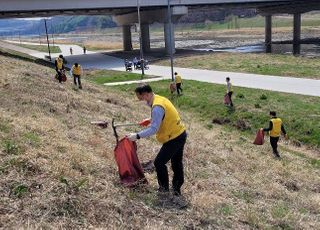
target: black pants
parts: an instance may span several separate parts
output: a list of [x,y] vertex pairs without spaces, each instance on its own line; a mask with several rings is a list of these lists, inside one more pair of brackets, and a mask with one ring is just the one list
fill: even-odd
[[176,83],[176,85],[177,93],[180,94],[180,90],[182,92],[183,91],[181,87],[181,83]]
[[181,187],[184,183],[183,160],[183,152],[186,141],[187,135],[185,131],[181,135],[176,138],[165,143],[161,148],[158,154],[155,159],[154,164],[156,169],[158,182],[159,186],[159,191],[169,191],[169,179],[168,172],[166,164],[170,159],[173,173],[172,187],[175,194],[180,196],[181,192]]
[[230,106],[233,106],[232,97],[233,92],[231,91],[227,93],[229,94],[228,95],[230,99]]
[[271,137],[270,135],[270,143],[272,147],[273,151],[273,153],[276,157],[280,157],[278,150],[277,151],[278,145],[279,137]]
[[58,70],[56,69],[57,74],[59,83],[62,83],[62,70]]
[[81,78],[80,75],[74,75],[76,74],[73,75],[74,79],[74,83],[77,87],[78,84],[79,88],[82,88],[81,82]]

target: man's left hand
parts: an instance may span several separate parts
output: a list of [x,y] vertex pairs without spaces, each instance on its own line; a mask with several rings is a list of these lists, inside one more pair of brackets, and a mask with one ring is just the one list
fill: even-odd
[[127,138],[132,141],[136,141],[137,139],[137,133],[130,133],[131,134],[127,135]]

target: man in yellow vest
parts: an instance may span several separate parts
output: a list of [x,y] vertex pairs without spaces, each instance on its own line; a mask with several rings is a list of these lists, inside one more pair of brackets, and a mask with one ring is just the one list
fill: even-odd
[[62,83],[62,75],[65,69],[64,63],[64,59],[63,55],[59,55],[58,59],[57,57],[55,61],[55,66],[58,77],[59,83]]
[[134,90],[139,100],[146,101],[147,105],[151,107],[151,125],[147,128],[137,133],[132,133],[128,135],[128,138],[133,141],[141,138],[145,138],[155,134],[157,139],[162,145],[160,150],[154,161],[154,164],[156,169],[159,188],[158,192],[169,196],[169,183],[168,172],[166,164],[170,159],[173,172],[173,178],[172,183],[173,195],[179,197],[181,194],[181,187],[184,183],[183,160],[183,151],[187,136],[185,127],[182,123],[179,115],[173,104],[166,98],[153,93],[152,88],[148,85],[141,85]]
[[82,89],[81,79],[82,71],[83,73],[81,65],[80,65],[77,63],[76,63],[72,66],[71,71],[74,78],[74,84],[80,88],[78,89]]
[[280,118],[276,117],[276,112],[274,111],[270,111],[271,120],[270,120],[268,128],[261,128],[261,130],[266,131],[268,131],[270,136],[270,143],[272,147],[273,151],[273,155],[274,153],[275,157],[280,158],[280,156],[278,150],[277,151],[278,143],[281,132],[284,134],[286,139],[288,138],[283,123],[282,125],[282,121]]
[[181,87],[182,83],[182,79],[180,75],[179,76],[177,72],[174,73],[175,77],[176,89],[179,96],[180,94],[180,90],[181,92],[182,94],[183,89]]

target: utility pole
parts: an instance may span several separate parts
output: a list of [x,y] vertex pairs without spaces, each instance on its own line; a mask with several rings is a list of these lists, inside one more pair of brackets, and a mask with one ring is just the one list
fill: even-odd
[[170,45],[170,56],[171,72],[171,76],[172,82],[174,81],[174,77],[173,62],[173,48],[172,31],[172,23],[171,16],[172,18],[171,11],[170,0],[168,0],[168,19],[170,34],[169,33]]
[[54,28],[52,24],[52,20],[51,19],[51,23],[52,35],[52,40],[53,48],[55,46],[54,39]]
[[47,41],[48,51],[49,55],[49,59],[51,62],[51,54],[50,50],[49,39],[48,35],[47,26],[46,19],[44,19],[45,24],[45,28]]
[[143,78],[144,74],[144,58],[142,44],[141,28],[141,24],[140,9],[140,0],[137,0],[137,4],[138,18],[139,30],[139,34],[140,50],[140,58],[141,66],[142,74],[141,78]]

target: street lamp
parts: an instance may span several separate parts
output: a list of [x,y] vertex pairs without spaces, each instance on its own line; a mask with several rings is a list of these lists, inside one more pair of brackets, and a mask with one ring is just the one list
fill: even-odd
[[174,77],[173,62],[173,47],[172,30],[172,23],[171,16],[172,18],[171,11],[170,0],[168,0],[168,15],[169,31],[170,31],[169,36],[170,44],[169,46],[170,50],[169,52],[170,56],[171,72],[171,77],[172,81],[174,81]]
[[142,77],[143,79],[144,71],[144,58],[142,44],[141,28],[141,24],[140,9],[140,0],[137,0],[137,9],[138,15],[139,33],[140,50],[140,57],[141,67],[142,73]]
[[48,33],[47,26],[46,17],[44,20],[45,24],[45,28],[47,41],[48,51],[49,55],[49,59],[51,62],[51,55],[49,41]]

